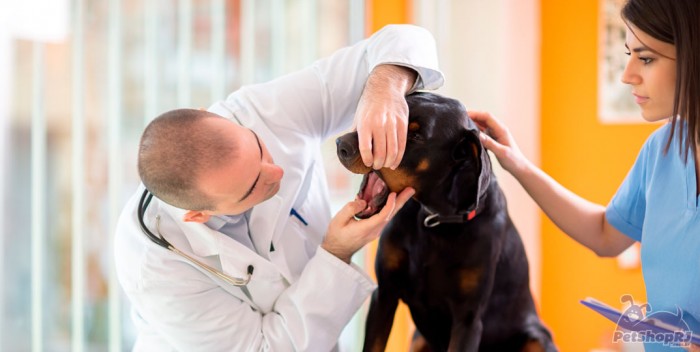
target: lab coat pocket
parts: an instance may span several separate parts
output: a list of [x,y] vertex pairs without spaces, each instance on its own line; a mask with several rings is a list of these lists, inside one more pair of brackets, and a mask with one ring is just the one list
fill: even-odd
[[278,271],[271,272],[263,269],[255,272],[251,280],[246,287],[254,303],[258,307],[262,314],[265,314],[271,312],[274,305],[280,295],[288,288],[289,284]]
[[318,246],[319,246],[323,239],[324,232],[318,230],[318,221],[315,223],[311,222],[307,217],[308,212],[306,211],[308,207],[304,205],[298,210],[293,208],[293,212],[290,216],[289,227],[289,232],[294,234],[303,245],[307,260],[314,256]]

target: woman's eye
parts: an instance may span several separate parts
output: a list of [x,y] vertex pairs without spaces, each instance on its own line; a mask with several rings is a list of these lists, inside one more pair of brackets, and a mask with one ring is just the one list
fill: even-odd
[[[647,65],[653,62],[654,60],[653,58],[643,57],[642,58],[641,56],[637,58],[643,62],[643,64]],[[631,52],[626,50],[625,55],[630,56],[631,56]]]

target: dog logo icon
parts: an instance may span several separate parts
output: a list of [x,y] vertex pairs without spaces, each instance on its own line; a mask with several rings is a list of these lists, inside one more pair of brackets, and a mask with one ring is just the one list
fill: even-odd
[[635,303],[632,295],[624,295],[620,298],[622,303],[629,303],[629,307],[621,314],[617,322],[617,326],[613,336],[613,342],[633,342],[662,343],[667,346],[681,347],[685,347],[689,346],[692,336],[692,332],[687,324],[683,319],[683,312],[680,308],[676,307],[676,313],[665,311],[660,311],[652,313],[652,308],[650,304],[646,303],[639,305]]

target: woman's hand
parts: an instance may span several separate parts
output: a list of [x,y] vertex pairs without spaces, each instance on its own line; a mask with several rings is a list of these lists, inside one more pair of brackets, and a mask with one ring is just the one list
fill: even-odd
[[518,147],[512,135],[505,125],[500,121],[487,112],[479,111],[469,111],[467,115],[475,122],[482,132],[480,136],[483,145],[494,154],[503,168],[512,174],[516,174],[518,171],[523,170],[528,162]]
[[698,345],[693,344],[685,349],[688,351],[691,352],[700,352],[700,346]]
[[385,226],[408,200],[415,193],[414,189],[409,187],[397,194],[393,192],[389,195],[386,204],[380,212],[367,219],[359,220],[354,219],[354,215],[362,210],[366,207],[366,201],[357,199],[346,204],[331,221],[329,225],[327,235],[321,246],[329,252],[349,264],[353,254],[370,242],[378,237]]

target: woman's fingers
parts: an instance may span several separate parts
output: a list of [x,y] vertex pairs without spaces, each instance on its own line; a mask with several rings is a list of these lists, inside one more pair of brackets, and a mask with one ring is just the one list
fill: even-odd
[[477,125],[480,129],[491,137],[496,141],[500,142],[503,137],[507,135],[507,128],[501,121],[496,118],[491,114],[487,112],[481,111],[470,111],[469,116]]

